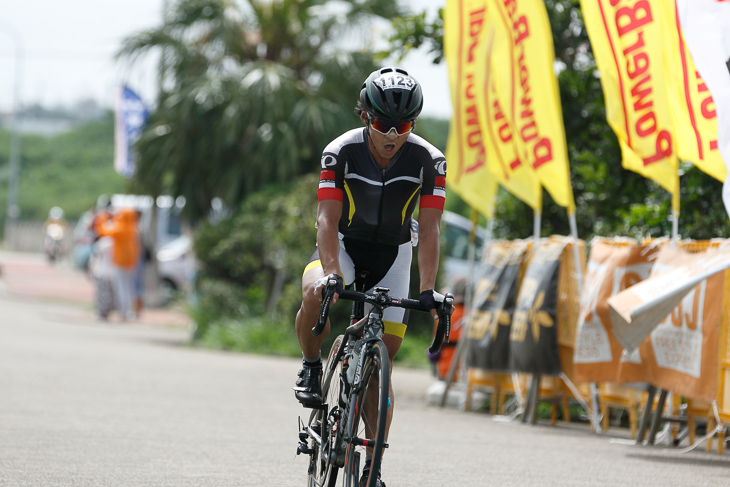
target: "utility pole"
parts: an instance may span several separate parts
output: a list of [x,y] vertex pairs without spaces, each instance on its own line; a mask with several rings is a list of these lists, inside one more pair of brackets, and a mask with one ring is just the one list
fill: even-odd
[[[150,276],[152,280],[152,287],[151,299],[156,306],[161,305],[164,299],[160,292],[160,281],[157,257],[157,247],[159,239],[158,225],[159,219],[158,205],[157,200],[160,195],[152,195],[152,201],[150,219],[150,237],[149,241],[151,248],[151,257],[148,266],[150,269]],[[164,46],[160,53],[160,58],[158,66],[158,85],[157,104],[156,109],[160,108],[162,100],[165,67],[164,54]],[[167,22],[168,0],[163,0],[162,7],[162,16],[163,28]]]
[[11,120],[11,141],[9,158],[7,203],[4,230],[5,249],[9,248],[11,228],[14,228],[20,213],[20,209],[18,205],[18,192],[21,154],[20,123],[21,115],[20,111],[21,99],[22,74],[24,57],[24,45],[22,37],[16,29],[9,25],[2,25],[12,38],[15,46],[15,60],[13,98],[13,112]]

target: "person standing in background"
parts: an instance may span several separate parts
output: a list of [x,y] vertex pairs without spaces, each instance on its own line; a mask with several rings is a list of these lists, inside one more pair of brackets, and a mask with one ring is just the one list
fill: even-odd
[[135,272],[134,312],[139,316],[144,306],[144,290],[146,266],[148,262],[152,259],[152,254],[151,249],[153,244],[149,243],[150,237],[150,232],[148,227],[142,224],[142,217],[143,215],[141,210],[136,210],[137,217],[139,241],[140,248],[138,262]]
[[98,317],[102,320],[107,320],[110,313],[115,307],[113,286],[114,276],[114,268],[112,260],[112,255],[113,240],[109,237],[105,237],[100,234],[103,225],[112,218],[113,208],[108,195],[100,195],[97,200],[96,211],[88,229],[93,233],[93,243],[91,255],[89,261],[89,269],[96,286],[96,310]]
[[95,241],[89,263],[89,271],[96,285],[96,312],[99,319],[106,321],[110,313],[114,308],[114,293],[113,289],[114,273],[114,266],[112,260],[112,255],[113,241],[111,237],[100,237]]
[[104,223],[100,228],[100,235],[111,237],[113,241],[112,254],[112,260],[114,264],[114,287],[117,306],[123,320],[130,320],[136,317],[132,307],[132,302],[135,295],[135,275],[137,268],[140,251],[137,211],[129,208],[122,208],[111,221]]
[[112,218],[113,208],[111,201],[107,195],[100,195],[97,201],[96,212],[89,229],[95,233],[95,241],[101,237],[100,230],[103,225]]

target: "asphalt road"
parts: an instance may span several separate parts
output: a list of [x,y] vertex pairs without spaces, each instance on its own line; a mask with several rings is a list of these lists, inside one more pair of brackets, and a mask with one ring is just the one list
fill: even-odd
[[[304,486],[307,460],[296,456],[297,418],[302,412],[291,391],[299,360],[208,351],[188,347],[188,329],[147,324],[100,323],[78,311],[79,305],[17,296],[3,287],[0,276],[0,486],[16,487],[85,486],[185,486],[208,487],[247,486]],[[389,486],[730,486],[730,465],[727,452],[722,456],[699,449],[685,454],[663,446],[647,447],[615,443],[616,437],[626,437],[624,429],[615,428],[603,436],[590,433],[586,425],[560,423],[556,427],[499,422],[486,413],[468,413],[428,406],[423,397],[432,380],[427,372],[396,369],[393,380],[397,395],[395,416],[382,475]]]

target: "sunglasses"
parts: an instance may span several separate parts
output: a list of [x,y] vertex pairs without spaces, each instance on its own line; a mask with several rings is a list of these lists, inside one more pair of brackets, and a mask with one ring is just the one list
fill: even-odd
[[404,135],[412,131],[415,125],[414,121],[406,122],[388,122],[370,118],[369,121],[374,130],[384,135],[388,135],[394,129],[397,135]]

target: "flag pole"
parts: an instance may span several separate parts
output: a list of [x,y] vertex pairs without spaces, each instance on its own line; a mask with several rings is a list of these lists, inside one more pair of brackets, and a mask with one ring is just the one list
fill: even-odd
[[[458,366],[464,357],[464,347],[466,342],[467,332],[467,327],[471,313],[472,299],[474,283],[474,272],[476,257],[476,236],[478,224],[478,213],[476,209],[472,208],[471,218],[472,228],[470,234],[468,252],[468,264],[467,285],[465,290],[464,313],[462,317],[461,331],[457,345],[457,349],[452,357],[448,372],[445,380],[445,384],[439,405],[443,408],[447,401],[448,392],[451,385],[454,381],[454,377]],[[484,249],[482,253],[481,261],[486,263],[486,258],[492,234],[494,217],[493,216],[488,219],[487,234],[484,243]],[[461,377],[463,380],[465,367],[461,367],[462,371]],[[466,405],[466,396],[464,396],[463,405]],[[492,206],[492,215],[495,204],[493,201]]]
[[[579,298],[579,302],[583,304],[583,276],[582,265],[580,257],[576,217],[574,208],[568,210],[568,215],[571,232],[571,236],[573,240],[573,249],[576,277],[578,284]],[[598,395],[599,395],[597,383],[593,382],[590,385],[590,397],[592,413],[591,416],[591,421],[595,430],[599,435],[602,431],[599,416]],[[563,380],[569,382],[567,375],[564,375]]]
[[679,189],[678,187],[674,194],[672,194],[672,241],[676,244],[679,238],[678,228],[680,211]]

